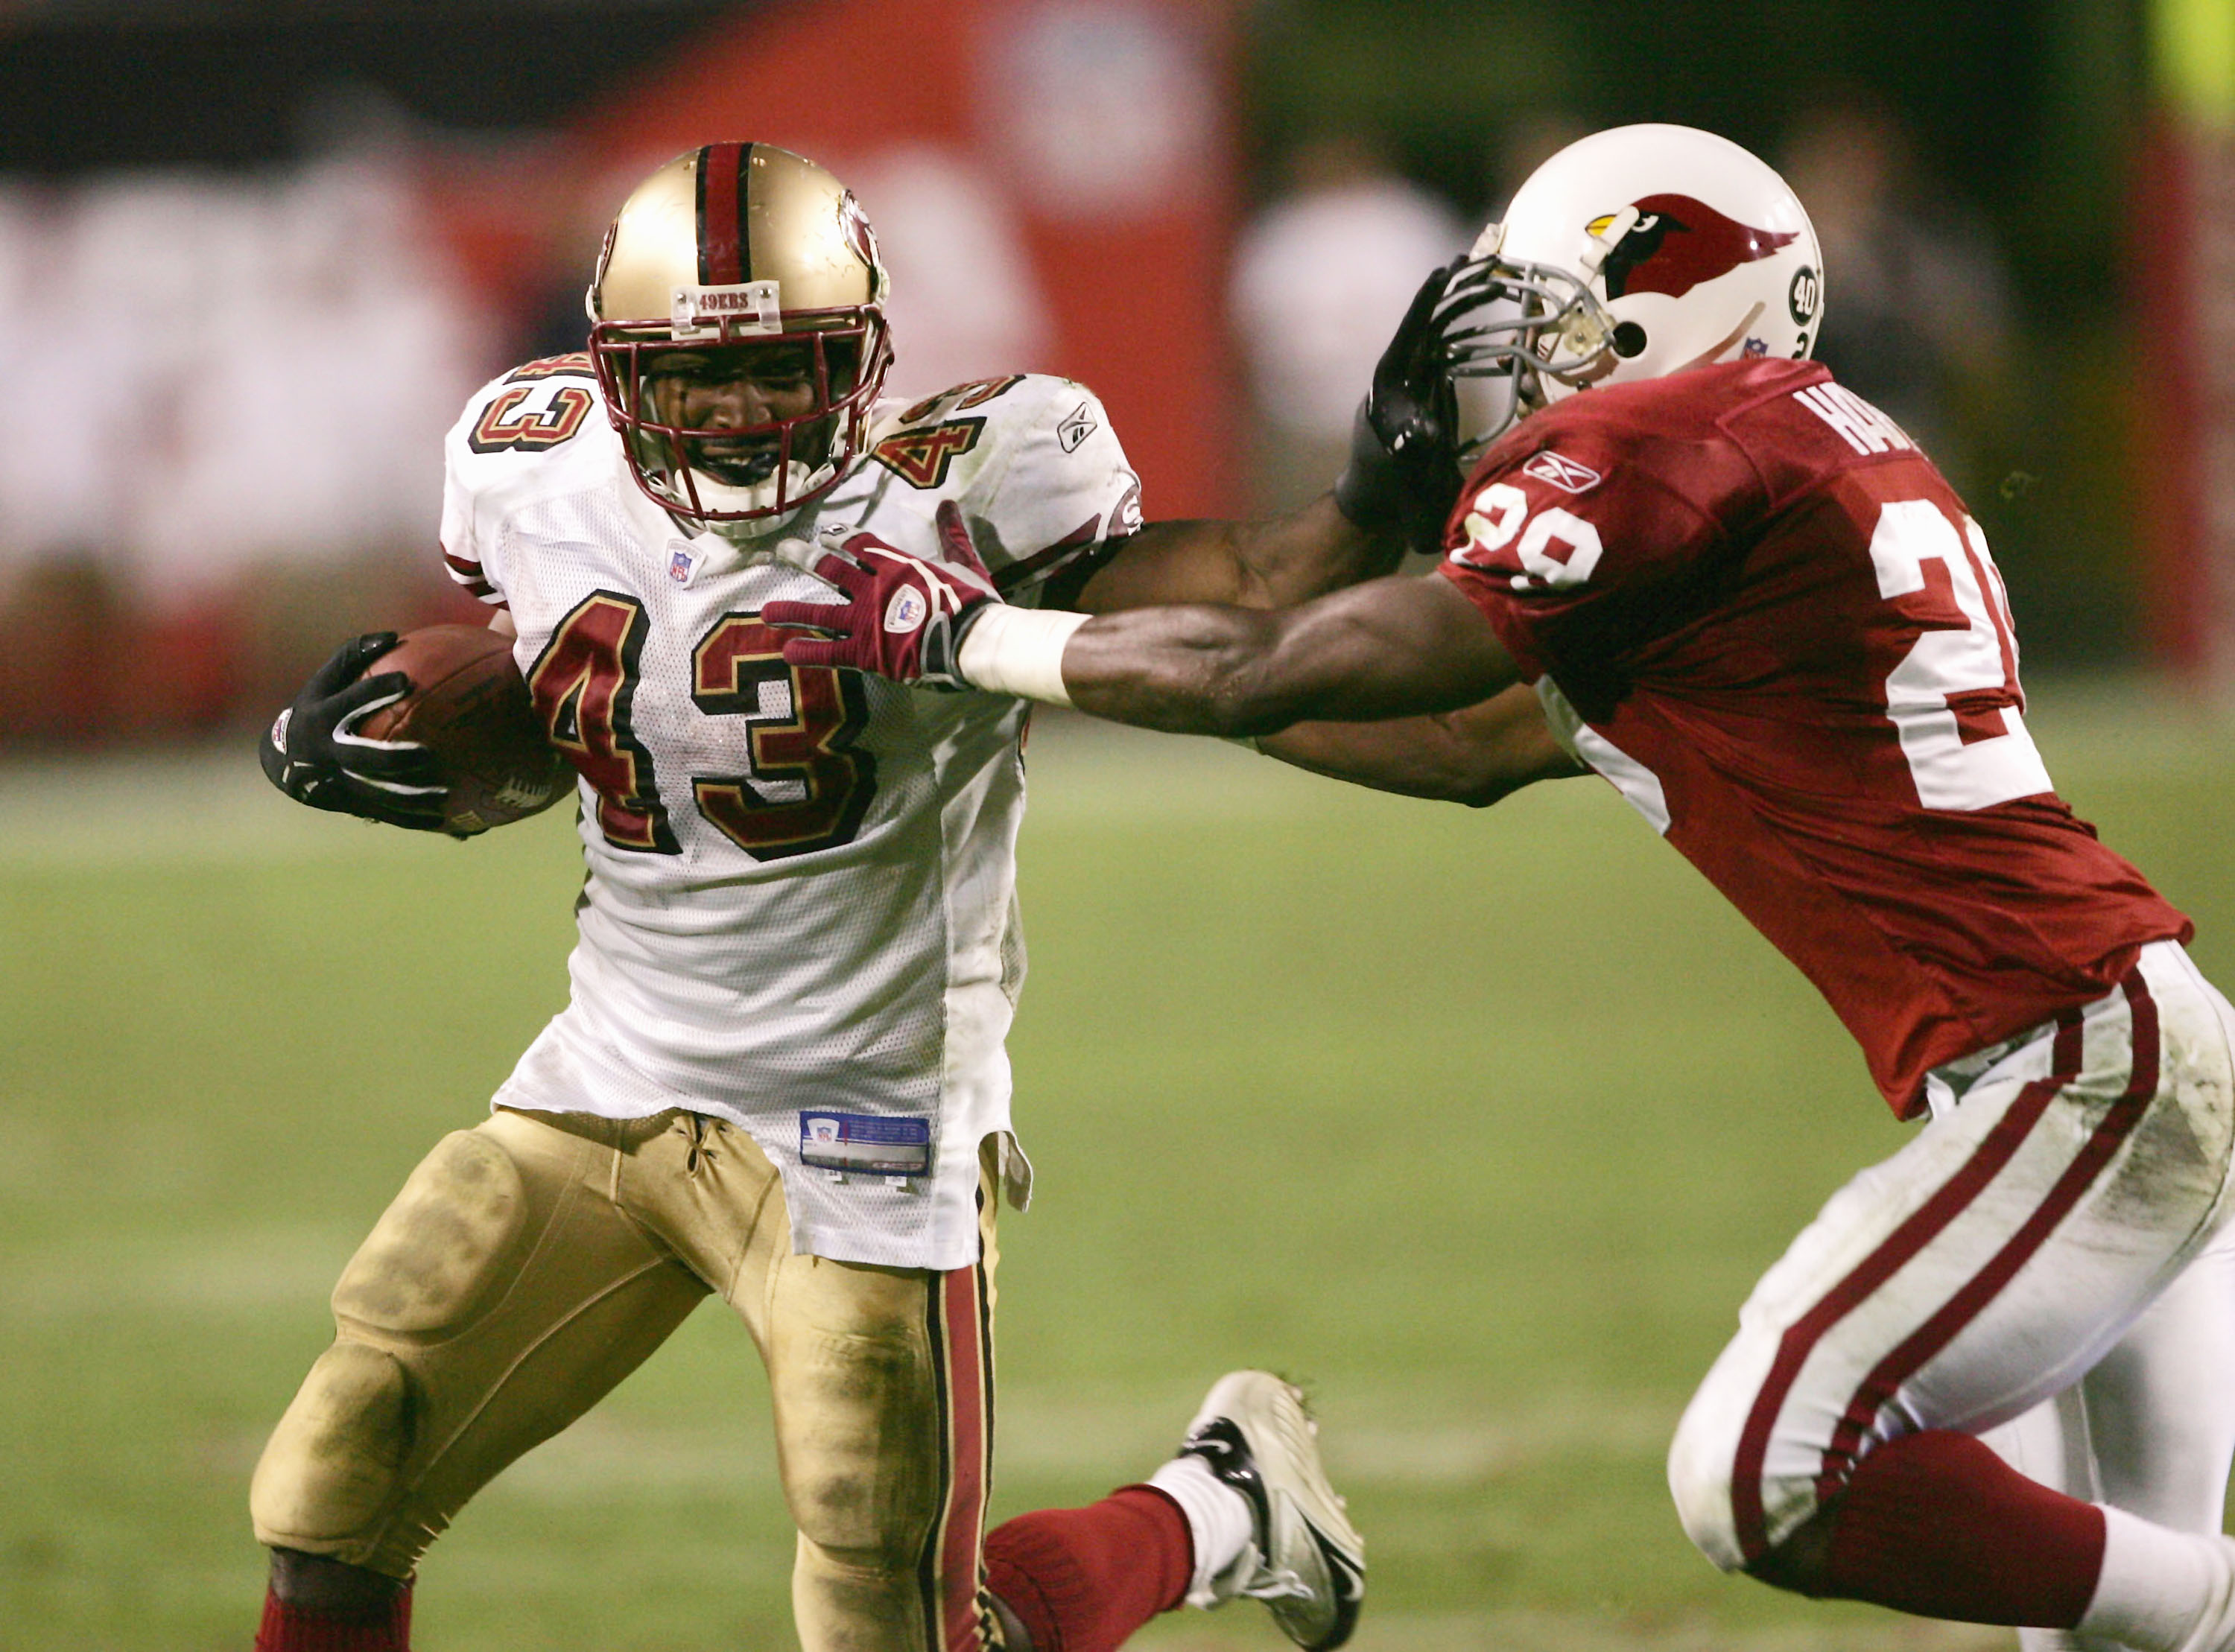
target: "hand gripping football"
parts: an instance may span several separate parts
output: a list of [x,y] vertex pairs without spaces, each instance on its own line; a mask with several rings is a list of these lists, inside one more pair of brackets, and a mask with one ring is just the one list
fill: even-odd
[[356,732],[368,739],[423,743],[436,754],[445,785],[444,825],[453,833],[470,834],[521,819],[547,808],[569,790],[572,773],[562,754],[550,744],[511,655],[511,639],[483,627],[442,624],[410,631],[367,668],[367,676],[403,672],[413,685],[405,697],[364,717]]

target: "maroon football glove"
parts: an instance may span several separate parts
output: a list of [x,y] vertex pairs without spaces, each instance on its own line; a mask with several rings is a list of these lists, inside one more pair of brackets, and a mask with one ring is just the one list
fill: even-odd
[[963,637],[981,609],[1000,599],[988,579],[973,569],[921,558],[884,544],[865,532],[847,539],[840,550],[822,552],[809,565],[809,571],[844,594],[847,603],[777,602],[765,604],[760,617],[763,624],[800,632],[783,643],[783,658],[793,666],[842,668],[947,691],[969,688],[954,663]]

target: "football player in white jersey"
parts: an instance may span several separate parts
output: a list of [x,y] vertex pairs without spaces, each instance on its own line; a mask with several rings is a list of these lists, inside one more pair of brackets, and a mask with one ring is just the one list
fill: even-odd
[[[1363,1584],[1363,1551],[1324,1475],[1298,1394],[1264,1372],[1222,1379],[1170,1463],[1091,1508],[1024,1516],[980,1539],[989,1474],[995,1205],[1026,1203],[1031,1172],[1011,1133],[1005,1039],[1025,968],[1013,887],[1026,704],[984,694],[933,697],[836,669],[789,667],[758,612],[770,601],[839,600],[805,565],[862,537],[918,552],[967,591],[1089,611],[1192,599],[1273,607],[1386,571],[1456,492],[1452,405],[1432,278],[1390,346],[1335,493],[1277,522],[1143,524],[1138,485],[1099,402],[1081,385],[1037,374],[987,378],[908,403],[879,399],[891,354],[875,239],[853,197],[817,165],[768,145],[719,142],[677,158],[634,191],[613,224],[590,287],[588,350],[513,370],[476,394],[449,436],[442,546],[451,573],[495,610],[546,728],[578,770],[585,861],[570,998],[499,1089],[488,1120],[437,1145],[346,1269],[332,1301],[338,1329],[269,1443],[251,1492],[256,1533],[274,1555],[260,1652],[403,1648],[420,1555],[481,1485],[601,1398],[711,1292],[744,1318],[769,1368],[784,1490],[800,1531],[793,1597],[804,1646],[921,1652],[1111,1648],[1158,1610],[1253,1595],[1301,1646],[1332,1649],[1351,1633]],[[422,829],[442,825],[433,754],[359,733],[362,719],[408,689],[372,635],[338,652],[265,740],[266,773],[297,800]],[[934,650],[952,616],[933,603],[912,619]]]

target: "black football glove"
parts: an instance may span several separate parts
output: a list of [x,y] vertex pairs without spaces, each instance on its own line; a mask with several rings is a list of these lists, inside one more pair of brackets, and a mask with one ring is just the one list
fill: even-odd
[[359,679],[366,666],[397,643],[397,633],[363,635],[345,643],[311,677],[292,706],[282,711],[260,741],[259,756],[267,778],[291,798],[310,806],[416,830],[443,830],[446,787],[440,781],[436,755],[422,744],[369,739],[356,731],[364,716],[402,698],[412,687],[404,673],[392,672]]
[[1450,313],[1439,313],[1449,284],[1465,262],[1456,261],[1431,272],[1418,291],[1376,365],[1370,390],[1354,415],[1349,461],[1334,486],[1337,506],[1352,522],[1368,530],[1399,528],[1411,549],[1432,554],[1440,551],[1443,529],[1463,482],[1458,461],[1458,418],[1456,395],[1446,358],[1445,332]]

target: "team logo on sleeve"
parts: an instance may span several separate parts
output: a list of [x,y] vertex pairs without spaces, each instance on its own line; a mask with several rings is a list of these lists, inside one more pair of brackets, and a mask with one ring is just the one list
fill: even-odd
[[1645,291],[1680,297],[1694,287],[1747,263],[1768,257],[1796,238],[1796,233],[1761,230],[1734,220],[1693,198],[1678,194],[1657,194],[1642,198],[1623,212],[1609,213],[1591,221],[1588,232],[1602,238],[1628,212],[1635,218],[1615,243],[1602,264],[1605,294],[1610,299]]
[[1603,480],[1600,472],[1548,449],[1534,456],[1521,468],[1524,474],[1543,480],[1569,494],[1581,494]]

